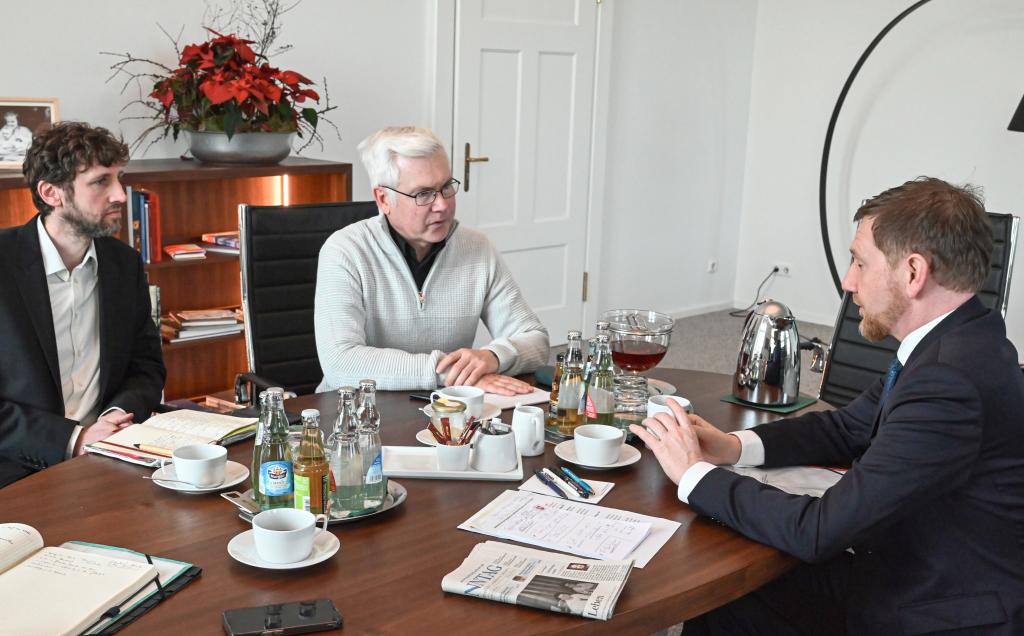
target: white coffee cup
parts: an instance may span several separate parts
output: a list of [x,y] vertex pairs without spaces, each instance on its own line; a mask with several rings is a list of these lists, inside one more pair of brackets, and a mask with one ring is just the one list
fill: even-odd
[[[293,508],[279,508],[263,511],[254,516],[252,520],[254,542],[257,554],[263,561],[280,564],[300,562],[311,554],[316,535],[326,530],[328,519],[327,515],[315,515],[307,511]],[[314,525],[322,518],[323,528],[318,528]]]
[[172,453],[172,457],[176,479],[193,484],[197,487],[211,487],[216,486],[224,482],[227,457],[227,449],[222,446],[211,444],[196,444],[177,448]]
[[478,387],[470,386],[453,386],[439,389],[430,394],[433,401],[435,395],[439,395],[444,398],[461,402],[467,405],[467,416],[473,416],[478,419],[481,417],[484,401],[484,391]]
[[516,445],[515,437],[510,428],[502,424],[496,426],[492,424],[489,431],[483,428],[478,429],[473,438],[473,445],[474,449],[471,456],[470,466],[475,470],[485,472],[495,472],[499,473],[515,470],[519,462],[519,454]]
[[581,464],[595,466],[605,466],[618,462],[625,438],[623,430],[613,426],[598,424],[589,424],[576,427],[574,434],[574,441],[576,455]]
[[471,448],[470,444],[454,445],[437,444],[436,448],[437,466],[439,471],[464,471],[468,469],[470,458]]
[[515,436],[517,449],[522,456],[536,456],[542,454],[544,450],[544,441],[545,411],[538,407],[526,405],[517,405],[513,413],[512,422],[512,429]]
[[680,406],[688,413],[693,413],[694,409],[690,401],[684,397],[673,395],[657,395],[649,398],[647,405],[647,416],[652,417],[658,413],[665,412],[671,415],[673,412],[669,406],[669,402],[675,402]]

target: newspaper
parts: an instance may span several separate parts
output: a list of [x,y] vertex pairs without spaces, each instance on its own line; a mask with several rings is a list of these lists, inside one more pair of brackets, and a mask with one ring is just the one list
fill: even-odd
[[442,578],[442,589],[447,592],[603,620],[610,618],[632,568],[633,561],[593,560],[559,554],[492,541],[486,541],[475,546],[469,555],[457,569]]

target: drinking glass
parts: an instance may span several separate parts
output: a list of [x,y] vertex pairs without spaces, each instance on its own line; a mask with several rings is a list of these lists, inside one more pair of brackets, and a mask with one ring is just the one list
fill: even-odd
[[650,395],[648,380],[641,373],[657,366],[666,354],[675,321],[670,316],[656,311],[632,309],[617,309],[604,312],[600,319],[609,322],[610,341],[612,358],[616,368],[615,387],[615,425],[628,431],[629,424],[638,423],[646,416],[647,401]]

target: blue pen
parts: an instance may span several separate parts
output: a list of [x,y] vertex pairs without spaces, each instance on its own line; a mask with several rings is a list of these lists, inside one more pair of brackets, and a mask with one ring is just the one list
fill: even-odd
[[553,491],[560,497],[564,499],[568,499],[567,495],[554,483],[554,481],[540,470],[536,470],[535,473],[538,479]]
[[563,466],[559,466],[560,471],[578,485],[582,487],[589,495],[594,495],[595,491],[584,481],[576,475],[569,469]]

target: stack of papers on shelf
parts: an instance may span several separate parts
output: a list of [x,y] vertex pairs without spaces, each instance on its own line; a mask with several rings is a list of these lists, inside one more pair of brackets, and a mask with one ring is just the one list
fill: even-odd
[[678,522],[600,506],[580,503],[523,491],[506,491],[458,527],[460,529],[603,560],[633,559],[636,567],[643,568],[680,526]]
[[240,309],[227,309],[189,310],[169,313],[161,319],[161,332],[165,341],[172,343],[202,338],[221,336],[240,332],[244,330],[243,316]]

